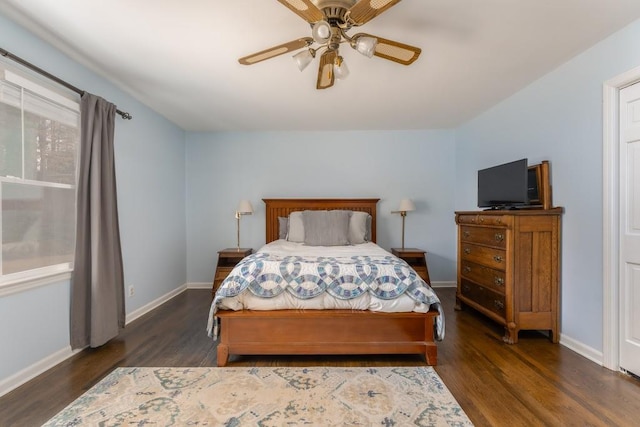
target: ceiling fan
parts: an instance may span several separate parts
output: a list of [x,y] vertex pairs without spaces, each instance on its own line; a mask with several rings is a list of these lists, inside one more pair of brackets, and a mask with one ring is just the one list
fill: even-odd
[[375,56],[406,65],[413,63],[421,53],[421,49],[416,47],[360,32],[350,37],[347,33],[351,28],[363,25],[399,2],[401,0],[277,0],[309,23],[312,29],[311,37],[304,37],[240,58],[239,62],[244,65],[251,65],[293,51],[304,49],[297,53],[293,57],[301,71],[309,65],[321,50],[316,89],[325,89],[333,86],[335,79],[345,79],[349,72],[345,62],[339,51],[340,44],[347,43],[358,52],[370,58]]

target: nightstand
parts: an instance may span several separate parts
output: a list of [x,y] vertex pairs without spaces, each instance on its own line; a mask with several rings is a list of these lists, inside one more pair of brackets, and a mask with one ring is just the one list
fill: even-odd
[[235,266],[244,258],[253,252],[253,248],[227,248],[218,252],[218,260],[212,287],[212,296],[213,296],[222,282],[230,273]]
[[426,251],[415,248],[392,248],[391,250],[392,254],[406,261],[427,284],[431,285],[426,259]]

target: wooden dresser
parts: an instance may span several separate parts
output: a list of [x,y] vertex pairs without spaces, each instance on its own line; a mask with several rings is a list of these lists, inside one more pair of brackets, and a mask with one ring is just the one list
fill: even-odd
[[458,226],[458,256],[456,308],[460,309],[463,303],[505,326],[504,342],[517,343],[519,330],[549,330],[551,342],[557,343],[559,331],[559,283],[561,222],[562,208],[534,209],[456,212],[456,222]]

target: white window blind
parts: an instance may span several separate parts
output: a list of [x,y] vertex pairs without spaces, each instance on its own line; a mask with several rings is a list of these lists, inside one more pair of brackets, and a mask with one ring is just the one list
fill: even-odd
[[70,269],[72,264],[75,238],[75,192],[79,143],[80,114],[77,96],[69,97],[43,85],[26,75],[22,75],[5,68],[0,65],[0,239],[2,246],[0,253],[0,286]]

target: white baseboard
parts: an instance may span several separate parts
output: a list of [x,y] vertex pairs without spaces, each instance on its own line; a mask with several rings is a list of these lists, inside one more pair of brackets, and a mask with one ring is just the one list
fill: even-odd
[[432,281],[431,286],[433,288],[453,288],[457,287],[457,282],[455,281]]
[[211,290],[212,286],[212,282],[192,282],[186,284],[188,290],[189,289],[206,289]]
[[[559,343],[564,346],[593,362],[601,366],[603,366],[604,357],[602,352],[588,346],[581,342],[563,334],[560,334]],[[455,287],[457,286],[456,282],[432,282],[432,288],[444,288]]]
[[169,300],[183,292],[187,289],[187,285],[185,283],[179,287],[158,298],[126,315],[126,319],[125,324],[129,324],[140,317],[158,307]]
[[[73,350],[68,346],[56,352],[27,367],[13,375],[0,381],[0,396],[6,394],[61,362],[81,351],[83,349]],[[187,289],[186,284],[175,289],[151,302],[136,310],[126,315],[126,324],[128,324],[166,302],[181,293]]]
[[72,350],[70,345],[66,347],[57,351],[35,363],[25,368],[11,376],[0,381],[0,397],[6,394],[32,379],[65,360],[82,350]]
[[597,364],[603,367],[603,353],[593,348],[588,346],[581,342],[574,339],[563,334],[560,335],[559,343],[564,346],[588,359]]

